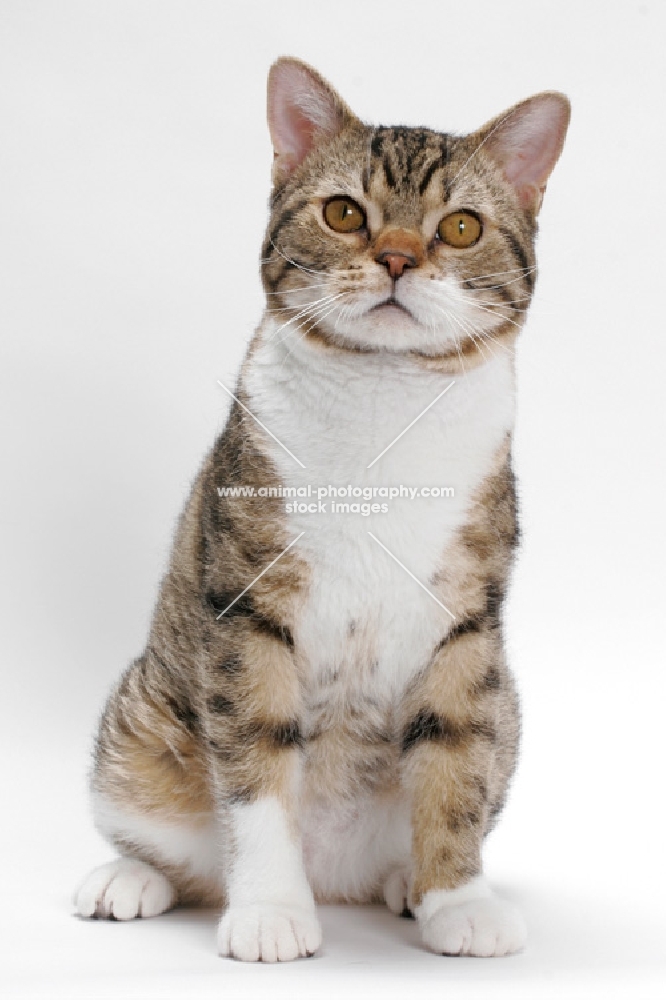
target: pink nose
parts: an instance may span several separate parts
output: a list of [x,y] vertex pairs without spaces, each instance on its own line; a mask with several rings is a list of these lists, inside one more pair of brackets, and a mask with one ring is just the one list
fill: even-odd
[[390,276],[394,280],[400,278],[407,267],[414,267],[418,264],[415,255],[397,252],[388,249],[377,255],[375,259],[378,263],[386,265]]

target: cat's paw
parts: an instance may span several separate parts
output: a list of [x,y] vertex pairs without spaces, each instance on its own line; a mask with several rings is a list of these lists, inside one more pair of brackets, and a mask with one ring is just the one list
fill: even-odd
[[389,910],[399,916],[411,914],[413,908],[411,900],[411,873],[408,868],[404,867],[395,870],[388,877],[384,885],[383,893],[385,902]]
[[462,889],[449,892],[442,890],[427,893],[422,904],[416,909],[423,941],[435,953],[448,955],[468,955],[482,957],[502,956],[519,951],[525,944],[527,933],[523,917],[515,906],[498,898],[483,884],[478,896],[470,884],[469,891]]
[[218,950],[221,955],[251,962],[262,961],[266,962],[287,961],[312,955],[320,947],[322,938],[320,925],[314,913],[305,909],[285,905],[266,904],[229,908],[222,917],[218,929]]
[[122,858],[92,870],[75,893],[73,902],[79,915],[86,917],[114,918],[118,920],[155,916],[172,907],[176,899],[175,891],[166,877],[150,866],[140,861]]

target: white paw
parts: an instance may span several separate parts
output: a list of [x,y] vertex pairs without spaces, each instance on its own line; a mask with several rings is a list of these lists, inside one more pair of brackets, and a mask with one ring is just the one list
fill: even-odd
[[412,911],[411,896],[411,871],[407,868],[400,868],[390,874],[385,882],[383,893],[386,904],[390,911],[399,916],[408,911]]
[[261,961],[267,962],[288,961],[311,955],[320,947],[322,938],[320,926],[314,912],[296,907],[265,904],[231,908],[222,916],[218,930],[218,950],[221,955],[252,962]]
[[424,943],[435,953],[450,955],[469,955],[481,957],[501,956],[519,951],[526,942],[526,927],[521,914],[514,906],[493,896],[440,907],[419,925]]
[[75,894],[74,904],[78,913],[85,917],[113,918],[121,920],[158,915],[175,904],[175,891],[167,878],[150,866],[140,861],[122,858],[93,870],[85,879]]

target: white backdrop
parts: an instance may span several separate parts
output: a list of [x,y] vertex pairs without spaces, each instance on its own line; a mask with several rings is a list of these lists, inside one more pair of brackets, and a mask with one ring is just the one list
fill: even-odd
[[[666,988],[664,949],[663,771],[664,381],[664,123],[666,8],[658,3],[411,0],[252,3],[1,0],[0,9],[0,327],[2,362],[2,625],[3,903],[0,913],[0,984],[8,996],[212,996],[301,989],[362,994],[373,986],[401,992],[425,980],[457,997],[662,997]],[[87,868],[111,857],[88,820],[85,779],[95,722],[113,678],[142,647],[175,520],[200,461],[224,421],[228,401],[215,380],[231,383],[262,306],[257,260],[266,213],[271,153],[265,121],[265,77],[279,54],[295,54],[316,66],[365,120],[470,131],[512,103],[542,89],[562,89],[573,100],[572,128],[541,210],[538,293],[518,352],[519,394],[516,465],[521,487],[524,539],[508,610],[509,644],[524,700],[524,751],[509,807],[487,850],[488,875],[526,910],[532,937],[524,955],[498,961],[438,959],[415,947],[415,926],[377,910],[327,908],[323,957],[278,970],[243,967],[214,957],[215,914],[178,914],[127,926],[80,922],[71,917],[70,890]]]

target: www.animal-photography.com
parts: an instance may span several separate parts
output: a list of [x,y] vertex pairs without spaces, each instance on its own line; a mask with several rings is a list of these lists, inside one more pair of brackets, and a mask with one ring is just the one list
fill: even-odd
[[13,998],[148,998],[401,995],[422,989],[457,998],[662,998],[666,985],[662,804],[663,405],[662,289],[664,14],[658,3],[450,3],[223,4],[207,0],[6,1],[0,14],[2,232],[3,588],[5,944],[0,962],[3,995]]

